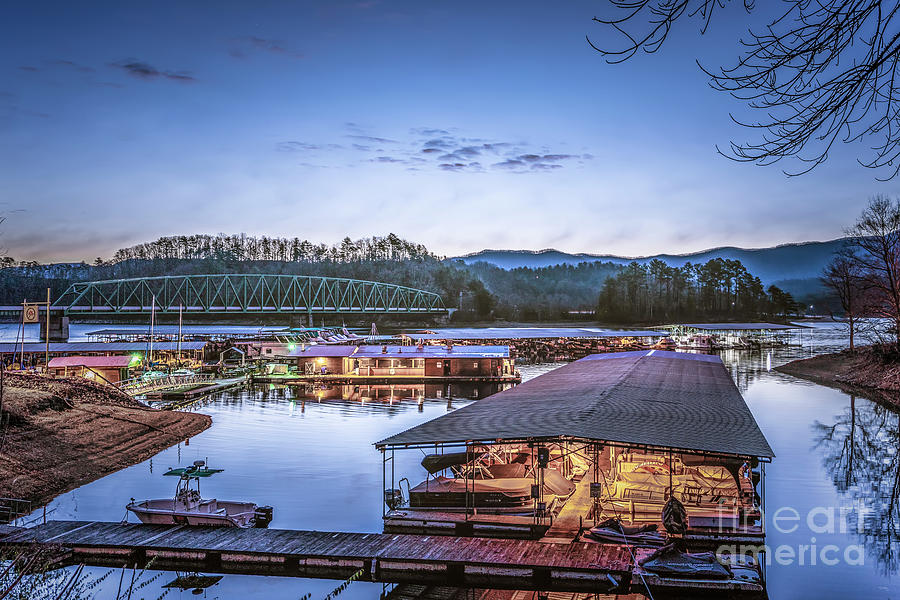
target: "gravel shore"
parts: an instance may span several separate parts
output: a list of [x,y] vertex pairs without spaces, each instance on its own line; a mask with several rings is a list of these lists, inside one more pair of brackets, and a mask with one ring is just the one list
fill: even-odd
[[5,373],[0,438],[0,496],[30,500],[35,507],[46,503],[56,496],[118,470],[145,460],[164,449],[201,432],[211,425],[211,417],[201,414],[150,409],[110,386],[92,382],[82,378],[47,378],[37,375]]

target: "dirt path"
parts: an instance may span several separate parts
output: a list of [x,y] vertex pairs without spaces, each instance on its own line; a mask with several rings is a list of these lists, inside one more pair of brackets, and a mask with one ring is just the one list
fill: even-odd
[[211,425],[211,418],[201,414],[149,409],[111,387],[76,378],[50,380],[38,376],[6,374],[3,400],[3,414],[6,425],[0,432],[0,497],[25,498],[38,507],[58,495],[123,468],[145,460],[164,449],[201,432]]

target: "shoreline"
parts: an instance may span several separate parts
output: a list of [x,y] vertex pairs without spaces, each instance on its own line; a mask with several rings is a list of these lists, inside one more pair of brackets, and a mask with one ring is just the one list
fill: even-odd
[[867,347],[857,349],[853,354],[846,350],[838,353],[821,354],[810,358],[795,360],[774,368],[776,371],[872,400],[893,409],[900,409],[900,390],[893,386],[893,382],[900,374],[900,364],[892,365],[882,365],[873,359]]
[[160,410],[147,407],[114,388],[79,378],[48,378],[38,375],[4,373],[3,416],[7,423],[0,434],[0,497],[29,500],[33,511],[60,495],[112,473],[143,461],[163,450],[200,433],[212,425],[210,416],[194,413]]

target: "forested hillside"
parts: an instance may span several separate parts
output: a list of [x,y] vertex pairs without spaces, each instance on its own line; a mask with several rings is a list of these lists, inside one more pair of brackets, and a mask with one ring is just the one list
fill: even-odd
[[646,266],[653,261],[660,261],[671,267],[702,264],[716,258],[739,261],[767,286],[773,284],[800,297],[814,298],[822,295],[824,291],[819,280],[822,271],[834,253],[846,245],[847,239],[839,239],[830,241],[787,244],[767,248],[751,249],[732,247],[721,247],[688,254],[663,254],[634,258],[604,254],[571,254],[550,249],[539,251],[501,250],[485,250],[457,258],[467,263],[486,262],[505,269],[511,269],[527,267],[536,268],[565,264],[574,265],[586,262],[599,262],[625,266],[633,261]]
[[773,285],[765,289],[760,279],[749,272],[738,260],[712,259],[703,264],[687,264],[682,267],[671,267],[657,259],[646,264],[632,262],[621,272],[605,281],[600,294],[597,313],[599,319],[614,322],[670,322],[686,319],[713,320],[756,319],[762,316],[771,317],[796,313],[800,308],[790,295]]

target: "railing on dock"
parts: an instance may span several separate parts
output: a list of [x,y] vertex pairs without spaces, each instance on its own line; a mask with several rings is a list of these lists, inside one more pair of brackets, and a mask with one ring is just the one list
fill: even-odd
[[215,379],[214,375],[208,374],[202,375],[171,375],[149,379],[145,379],[140,377],[119,381],[117,387],[131,396],[143,394],[147,392],[170,388],[202,383],[213,383]]
[[22,499],[8,498],[0,498],[0,524],[8,524],[30,513],[32,509],[30,501]]

